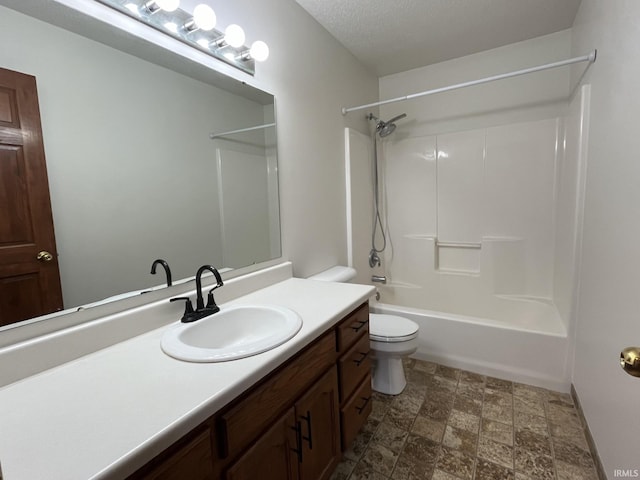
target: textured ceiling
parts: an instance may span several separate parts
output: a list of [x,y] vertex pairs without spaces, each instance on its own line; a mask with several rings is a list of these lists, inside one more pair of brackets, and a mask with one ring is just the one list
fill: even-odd
[[370,70],[380,76],[391,74],[467,55],[570,28],[573,22],[581,0],[295,0]]

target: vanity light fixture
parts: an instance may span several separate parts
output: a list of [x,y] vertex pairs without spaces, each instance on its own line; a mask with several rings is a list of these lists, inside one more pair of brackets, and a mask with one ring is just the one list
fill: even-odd
[[194,8],[193,17],[184,24],[184,29],[190,33],[197,30],[210,31],[215,27],[217,20],[215,13],[212,8],[204,4],[199,4]]
[[157,12],[158,10],[162,10],[168,12],[172,12],[176,10],[179,6],[181,0],[149,0],[144,4],[144,8],[152,14]]
[[221,49],[225,47],[230,46],[236,48],[242,47],[245,41],[245,34],[243,29],[239,25],[231,24],[226,27],[224,34],[212,42],[211,47]]
[[244,50],[241,54],[235,58],[239,60],[243,60],[252,59],[259,62],[265,61],[269,55],[269,50],[268,46],[265,42],[261,41],[255,41],[249,49]]
[[231,24],[224,29],[224,33],[215,29],[217,19],[214,10],[208,5],[199,3],[191,13],[179,8],[180,0],[95,0],[180,41],[251,75],[255,74],[255,62],[267,60],[269,53],[269,47],[262,41],[254,41],[250,47],[245,46],[245,32],[239,25]]

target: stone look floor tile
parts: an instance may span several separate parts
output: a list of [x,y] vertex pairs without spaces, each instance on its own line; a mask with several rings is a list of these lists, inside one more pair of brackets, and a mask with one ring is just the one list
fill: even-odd
[[535,433],[529,430],[521,430],[515,432],[515,446],[536,454],[551,456],[552,454],[550,439],[546,436]]
[[523,472],[537,480],[555,480],[556,477],[553,462],[553,458],[550,456],[536,454],[523,449],[519,447],[515,447],[514,457],[515,459],[515,467],[516,471]]
[[588,451],[589,449],[584,433],[582,429],[574,426],[560,425],[556,425],[551,421],[549,424],[549,429],[553,440],[559,440],[576,446],[584,450]]
[[475,473],[474,480],[514,480],[515,476],[513,469],[504,467],[478,458]]
[[426,361],[420,360],[416,360],[414,365],[413,368],[414,370],[421,371],[427,374],[434,374],[438,365],[434,363]]
[[564,442],[560,440],[554,440],[553,443],[555,458],[566,463],[582,467],[586,469],[590,469],[594,467],[594,463],[591,455],[589,452],[570,443]]
[[576,410],[572,408],[570,409],[565,407],[552,404],[547,404],[547,417],[549,421],[558,425],[569,425],[573,426],[577,428],[581,428],[581,424],[578,416]]
[[513,469],[514,463],[514,458],[513,447],[486,439],[481,439],[479,443],[477,455],[478,457],[510,469]]
[[331,476],[329,480],[347,480],[356,466],[356,462],[351,460],[345,459],[338,465],[336,469]]
[[487,403],[483,403],[482,417],[485,418],[503,423],[509,424],[513,424],[513,407],[504,407]]
[[478,433],[480,424],[480,417],[456,410],[452,410],[448,420],[448,425],[464,430],[474,433]]
[[475,462],[475,458],[460,451],[443,446],[442,448],[435,468],[456,476],[464,480],[471,480],[473,475],[474,466]]
[[409,434],[403,452],[402,450],[401,458],[404,463],[408,463],[412,465],[421,467],[424,471],[433,470],[441,448],[440,443],[432,441],[418,435]]
[[411,430],[411,433],[422,436],[438,443],[442,441],[444,435],[446,424],[418,414],[416,418]]
[[435,375],[438,376],[457,381],[460,375],[460,371],[461,370],[441,365],[437,365]]
[[599,480],[594,467],[587,468],[567,463],[560,460],[556,460],[556,465],[558,480]]
[[467,413],[475,416],[480,417],[482,412],[482,400],[470,398],[470,397],[459,395],[457,395],[454,401],[453,405],[453,409]]
[[457,379],[453,379],[444,377],[435,374],[429,378],[427,382],[427,387],[428,385],[430,391],[434,391],[438,390],[443,391],[448,391],[454,393],[457,387],[458,382]]
[[514,424],[516,431],[524,430],[528,430],[538,434],[548,436],[549,432],[547,421],[543,416],[531,415],[521,412],[514,412]]
[[369,466],[360,462],[354,469],[348,480],[388,480],[388,476],[376,472]]
[[449,425],[446,428],[442,443],[444,446],[461,451],[471,456],[475,456],[478,442],[478,435],[469,431],[456,428]]
[[486,381],[486,376],[475,373],[462,370],[460,372],[459,381],[465,383],[484,384]]
[[408,436],[408,431],[400,429],[383,421],[378,428],[373,436],[371,441],[385,446],[391,450],[399,454],[403,447],[407,436]]
[[379,425],[378,421],[370,417],[354,440],[350,448],[346,451],[344,453],[345,458],[356,461],[360,459],[370,441]]
[[545,409],[544,402],[540,400],[533,398],[514,396],[513,404],[514,406],[514,410],[520,412],[532,415],[545,416]]
[[433,466],[418,465],[405,462],[401,456],[398,461],[390,478],[392,480],[422,480],[430,478],[433,470]]
[[515,396],[521,396],[530,398],[534,398],[538,400],[543,401],[547,399],[547,395],[545,390],[541,388],[515,382],[513,385],[513,392]]
[[364,465],[368,469],[386,476],[390,476],[394,468],[399,455],[387,447],[381,444],[371,442],[368,446],[362,457],[358,463]]
[[512,425],[505,424],[484,418],[482,422],[480,437],[513,446],[514,429]]
[[457,396],[461,396],[476,400],[482,401],[484,394],[484,384],[480,383],[469,383],[465,381],[460,380],[457,387],[456,394]]
[[450,474],[441,470],[437,470],[433,472],[432,480],[460,480],[460,478],[456,476]]
[[487,377],[486,382],[486,387],[493,390],[497,390],[502,391],[508,393],[513,393],[513,382],[505,380],[492,377]]
[[497,390],[485,389],[484,400],[485,404],[493,405],[506,408],[513,408],[513,395],[509,393],[504,392]]
[[422,361],[411,359],[404,361],[408,384],[402,394],[395,396],[373,393],[373,411],[351,447],[344,453],[343,460],[332,474],[332,480],[597,480],[595,468],[578,415],[570,395]]
[[452,405],[443,403],[436,400],[427,398],[424,403],[419,412],[419,416],[420,415],[430,418],[437,421],[446,422],[450,415],[452,409]]
[[395,426],[400,429],[408,431],[410,430],[416,417],[417,413],[413,413],[409,411],[392,406],[388,410],[383,419],[385,423]]

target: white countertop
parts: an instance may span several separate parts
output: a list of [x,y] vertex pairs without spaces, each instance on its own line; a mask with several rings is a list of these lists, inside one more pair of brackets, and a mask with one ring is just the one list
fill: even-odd
[[328,283],[291,278],[221,305],[242,304],[269,304],[285,306],[297,312],[303,319],[303,327],[290,341],[268,352],[231,362],[199,364],[176,360],[161,352],[160,340],[167,327],[159,328],[9,385],[0,389],[0,463],[5,480],[65,480],[97,478],[124,478],[210,416],[305,346],[354,308],[368,299],[374,291],[373,287],[361,285]]

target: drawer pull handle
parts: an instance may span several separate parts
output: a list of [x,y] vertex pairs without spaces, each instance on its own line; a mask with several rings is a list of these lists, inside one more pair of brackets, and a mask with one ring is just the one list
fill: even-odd
[[368,356],[370,352],[371,351],[366,351],[368,352],[358,352],[361,356],[361,358],[357,360],[352,360],[352,361],[357,364],[355,365],[359,367]]
[[302,431],[301,424],[298,420],[295,427],[289,427],[296,432],[296,448],[290,449],[297,454],[298,460],[301,464],[302,460]]
[[350,327],[350,328],[356,332],[359,332],[368,322],[368,320],[363,320],[365,321],[357,321],[351,324]]
[[356,407],[356,409],[358,412],[358,414],[362,414],[362,413],[371,399],[371,396],[367,397],[361,397],[362,400],[364,400],[364,404],[360,407]]
[[311,419],[311,414],[308,410],[306,415],[301,417],[306,421],[307,425],[307,428],[308,436],[303,436],[301,437],[302,439],[307,441],[308,442],[309,450],[312,450],[312,440]]

